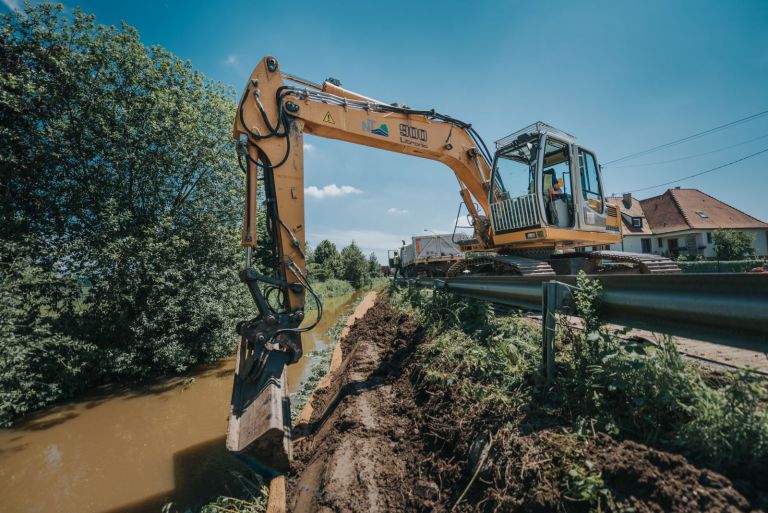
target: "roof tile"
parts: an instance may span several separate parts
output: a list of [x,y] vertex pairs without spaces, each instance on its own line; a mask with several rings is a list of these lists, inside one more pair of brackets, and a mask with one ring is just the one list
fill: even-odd
[[[653,233],[657,234],[681,231],[693,229],[702,230],[712,230],[720,228],[743,229],[768,229],[768,224],[761,221],[723,202],[696,189],[670,189],[661,195],[646,199],[639,202]],[[697,212],[703,212],[706,217],[701,217]]]

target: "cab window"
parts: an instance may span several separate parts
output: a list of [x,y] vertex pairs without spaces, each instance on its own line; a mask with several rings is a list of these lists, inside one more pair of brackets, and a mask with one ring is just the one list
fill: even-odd
[[542,174],[542,191],[546,217],[548,224],[561,227],[570,227],[573,223],[573,204],[569,152],[569,148],[567,144],[547,137],[543,162],[544,166]]
[[537,144],[530,143],[497,154],[494,184],[494,198],[498,201],[534,193],[535,187],[534,179],[537,150]]
[[579,149],[579,166],[581,182],[582,196],[589,207],[598,212],[602,212],[603,208],[603,197],[599,180],[596,160],[593,154],[583,149]]

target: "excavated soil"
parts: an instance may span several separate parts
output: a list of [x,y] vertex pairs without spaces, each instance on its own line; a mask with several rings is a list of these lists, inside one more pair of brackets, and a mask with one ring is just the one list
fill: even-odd
[[[311,420],[294,428],[300,437],[294,444],[295,465],[288,479],[288,509],[297,513],[323,512],[470,511],[588,511],[599,502],[603,510],[646,512],[691,512],[763,511],[768,503],[761,483],[730,479],[711,470],[696,467],[683,456],[656,450],[632,441],[617,441],[608,436],[578,437],[552,419],[529,412],[501,419],[496,409],[470,402],[459,391],[431,388],[417,373],[415,347],[425,339],[423,333],[409,317],[392,309],[384,296],[354,325],[342,343],[343,363],[333,375],[330,386],[313,394]],[[599,476],[603,483],[594,487],[590,476]],[[610,497],[601,496],[601,488],[610,489]]]

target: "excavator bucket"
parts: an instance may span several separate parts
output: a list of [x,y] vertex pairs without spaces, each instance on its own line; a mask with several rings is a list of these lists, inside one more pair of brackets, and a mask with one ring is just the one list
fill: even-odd
[[290,407],[285,368],[289,358],[286,352],[266,349],[262,346],[251,349],[251,345],[243,336],[237,355],[227,439],[227,449],[243,459],[261,473],[269,477],[286,473],[289,468],[292,457]]

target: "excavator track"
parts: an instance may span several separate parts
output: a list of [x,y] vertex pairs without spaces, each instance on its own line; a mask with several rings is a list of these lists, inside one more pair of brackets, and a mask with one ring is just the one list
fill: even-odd
[[637,265],[641,274],[671,274],[683,272],[675,262],[667,258],[658,255],[615,251],[595,251],[586,254],[591,262],[595,267],[603,260],[609,260],[615,262],[623,262]]
[[488,266],[493,270],[494,274],[507,275],[536,276],[555,276],[555,271],[546,261],[507,255],[497,255],[495,256],[481,257],[463,260],[454,264],[448,269],[447,276],[452,277],[463,276],[467,270],[471,274],[475,274],[471,270]]

